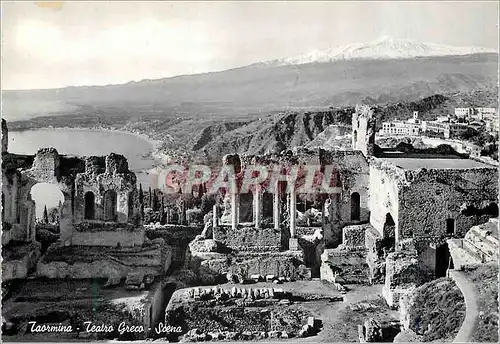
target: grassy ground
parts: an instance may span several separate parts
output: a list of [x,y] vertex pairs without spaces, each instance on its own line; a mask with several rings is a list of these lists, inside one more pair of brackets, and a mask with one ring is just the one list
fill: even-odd
[[498,300],[498,264],[490,264],[481,266],[474,270],[465,272],[466,276],[471,280],[476,287],[476,295],[480,316],[475,325],[475,329],[473,332],[473,340],[479,342],[498,342],[498,309],[499,305]]
[[423,336],[423,341],[448,341],[453,340],[458,332],[465,317],[465,301],[462,294],[454,282],[448,278],[440,278],[425,284],[416,289],[414,296],[414,304],[410,311],[410,328],[418,334]]

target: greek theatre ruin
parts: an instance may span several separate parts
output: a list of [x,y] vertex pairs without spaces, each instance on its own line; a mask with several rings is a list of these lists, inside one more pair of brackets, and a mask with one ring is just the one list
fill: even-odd
[[341,283],[383,283],[382,292],[389,305],[397,307],[400,297],[432,278],[443,277],[453,261],[447,241],[463,238],[470,228],[498,216],[497,193],[498,168],[461,155],[446,147],[419,149],[403,144],[395,148],[383,149],[375,144],[375,112],[369,106],[357,106],[352,119],[352,149],[333,151],[297,148],[276,154],[258,155],[227,155],[223,160],[223,165],[233,165],[236,171],[243,170],[249,166],[305,166],[309,165],[332,166],[337,175],[333,178],[339,192],[327,194],[301,195],[297,186],[281,182],[243,193],[231,192],[224,194],[220,203],[215,205],[203,232],[189,246],[189,263],[192,268],[203,267],[218,274],[228,273],[227,279],[242,280],[255,276],[271,275],[292,278],[320,277],[324,280]]
[[[8,135],[6,122],[2,119],[2,206],[3,223],[2,240],[4,259],[2,266],[2,281],[13,279],[24,278],[30,273],[51,278],[84,278],[97,277],[118,279],[137,272],[143,274],[160,275],[168,269],[170,262],[170,251],[163,239],[147,240],[141,218],[135,174],[129,170],[127,160],[122,155],[94,156],[83,158],[60,155],[54,148],[42,148],[34,155],[22,155],[8,153]],[[38,224],[35,215],[35,203],[32,197],[34,187],[40,184],[49,185],[62,194],[60,204],[57,210],[57,218],[50,223]],[[41,246],[35,239],[35,230],[37,226],[48,227],[57,225],[60,240],[49,246],[40,259]]]
[[[452,246],[473,227],[484,224],[498,216],[498,168],[460,155],[449,147],[418,149],[406,144],[384,149],[375,144],[376,113],[369,106],[357,106],[352,119],[352,148],[344,150],[335,150],[296,148],[278,153],[259,155],[226,155],[221,166],[232,166],[236,173],[237,192],[218,192],[218,200],[203,221],[204,229],[188,246],[183,259],[184,266],[194,271],[222,276],[224,280],[241,281],[257,276],[272,276],[293,279],[309,279],[315,277],[337,283],[380,283],[384,297],[391,306],[398,306],[399,298],[430,279],[444,276],[453,262]],[[17,252],[2,263],[4,279],[25,277],[33,269],[41,276],[74,278],[122,276],[140,271],[156,276],[166,273],[172,258],[170,244],[162,239],[147,240],[142,222],[135,175],[129,171],[127,161],[123,156],[112,154],[105,157],[72,157],[59,155],[54,149],[40,149],[35,156],[8,154],[6,123],[2,122],[3,137],[2,198],[4,213],[3,244],[6,252]],[[241,171],[256,165],[264,167],[282,166],[288,171],[295,166],[311,166],[332,167],[335,192],[321,191],[302,195],[297,183],[284,180],[264,182],[265,186],[242,190]],[[30,196],[31,188],[38,183],[48,183],[57,187],[63,195],[59,218],[60,239],[40,257],[40,246],[35,240],[35,205]],[[474,238],[466,239],[462,245],[468,245]]]

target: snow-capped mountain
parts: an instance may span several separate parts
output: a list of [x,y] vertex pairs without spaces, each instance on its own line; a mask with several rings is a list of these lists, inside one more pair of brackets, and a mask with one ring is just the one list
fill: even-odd
[[341,60],[362,59],[399,59],[432,56],[465,55],[479,53],[494,53],[498,51],[492,49],[477,47],[463,47],[449,46],[432,43],[425,43],[407,39],[395,39],[388,36],[383,36],[369,43],[357,43],[335,48],[331,48],[323,50],[316,50],[302,55],[271,61],[272,64],[287,65],[303,64],[317,62],[329,62]]

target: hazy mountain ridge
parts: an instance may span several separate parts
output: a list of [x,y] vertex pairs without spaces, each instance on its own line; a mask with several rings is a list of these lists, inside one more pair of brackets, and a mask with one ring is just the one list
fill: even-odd
[[3,114],[8,120],[55,114],[62,115],[74,113],[85,107],[85,112],[105,112],[111,109],[114,114],[119,110],[123,116],[202,116],[209,115],[215,118],[250,118],[249,114],[266,113],[297,107],[354,105],[368,100],[374,103],[403,100],[409,101],[438,93],[446,93],[458,91],[466,92],[481,88],[496,87],[497,81],[498,54],[477,54],[470,55],[387,60],[352,60],[284,66],[254,65],[222,72],[178,77],[123,85],[87,87],[75,87],[58,90],[3,91]]
[[[496,53],[479,53],[466,55],[401,58],[346,59],[329,62],[318,62],[296,65],[280,65],[261,63],[225,71],[127,83],[122,85],[71,87],[55,90],[3,91],[3,114],[10,122],[9,129],[22,129],[52,126],[57,127],[113,128],[142,133],[162,142],[160,150],[173,157],[187,155],[201,159],[218,161],[222,155],[234,152],[253,154],[273,152],[308,144],[334,124],[350,124],[353,106],[360,103],[376,105],[379,123],[385,118],[404,117],[414,111],[421,111],[423,116],[453,112],[453,107],[468,104],[462,98],[479,90],[486,90],[470,97],[474,106],[496,106],[496,96],[498,57]],[[335,135],[326,131],[323,136],[326,141]],[[45,115],[45,118],[30,118],[30,108],[36,116]],[[30,119],[12,123],[13,119],[22,117]]]

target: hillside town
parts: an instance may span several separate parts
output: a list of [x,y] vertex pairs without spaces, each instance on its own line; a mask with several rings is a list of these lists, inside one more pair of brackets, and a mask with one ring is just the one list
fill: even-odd
[[439,135],[446,139],[455,138],[462,138],[469,134],[470,136],[478,134],[482,132],[486,132],[498,139],[499,125],[499,117],[498,110],[494,108],[456,108],[454,114],[436,117],[434,121],[424,121],[419,118],[418,110],[413,113],[413,117],[405,121],[400,121],[396,120],[389,122],[383,122],[379,135],[386,136],[414,136]]
[[492,158],[498,162],[499,113],[497,108],[490,108],[479,107],[475,108],[455,108],[454,113],[443,116],[438,116],[433,120],[420,120],[418,111],[414,111],[412,118],[405,121],[396,119],[389,122],[383,122],[381,128],[377,133],[382,137],[426,137],[439,139],[443,139],[442,143],[447,143],[452,145],[459,151],[467,153],[477,157],[488,156]]

